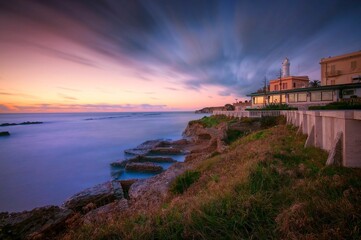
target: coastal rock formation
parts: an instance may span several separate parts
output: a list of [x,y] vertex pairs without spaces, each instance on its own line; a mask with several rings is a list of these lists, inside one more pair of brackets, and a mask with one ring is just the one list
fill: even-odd
[[125,199],[122,199],[118,200],[103,206],[95,209],[87,213],[82,219],[83,223],[87,224],[94,223],[100,223],[105,220],[109,219],[111,215],[111,213],[121,213],[128,209],[129,205],[128,206],[128,201]]
[[28,125],[39,124],[43,124],[43,122],[32,122],[26,121],[28,122],[16,123],[6,123],[0,124],[0,127],[12,126],[21,125]]
[[212,111],[226,111],[226,108],[224,106],[220,106],[218,107],[206,107],[202,109],[194,111],[196,112],[194,113],[210,113],[210,114],[214,112]]
[[185,164],[179,162],[174,164],[168,169],[160,174],[157,175],[150,178],[146,179],[139,180],[133,184],[131,186],[129,190],[129,198],[133,209],[137,210],[154,206],[158,206],[162,201],[160,201],[167,197],[169,186],[176,177],[181,174],[187,169]]
[[164,171],[163,170],[163,167],[157,164],[150,162],[145,162],[139,163],[133,162],[131,163],[127,163],[125,167],[125,170],[128,171],[147,172],[151,172],[155,173]]
[[191,148],[191,153],[204,152],[211,153],[215,151],[219,152],[223,152],[225,150],[226,146],[224,139],[226,139],[228,127],[226,123],[220,123],[217,127],[207,128],[201,124],[196,122],[190,122],[187,127],[183,133],[184,137],[193,144],[194,148]]
[[166,155],[181,155],[185,153],[181,150],[182,149],[172,147],[158,147],[151,149],[149,152],[149,154],[153,154]]
[[10,136],[10,133],[7,131],[3,131],[5,132],[0,132],[0,136]]
[[170,163],[175,162],[177,161],[172,158],[168,157],[149,156],[148,156],[136,156],[136,157],[125,160],[122,160],[114,162],[111,163],[111,166],[116,167],[125,167],[127,163],[143,162],[147,162],[164,163]]
[[67,219],[73,215],[73,211],[68,209],[61,208],[57,206],[45,206],[47,207],[36,208],[30,211],[26,211],[17,213],[0,213],[0,239],[42,239],[45,235],[47,239],[50,239],[56,235],[66,227],[65,223]]
[[121,185],[118,181],[112,181],[101,184],[95,186],[84,190],[76,194],[67,200],[63,205],[65,207],[77,211],[81,211],[85,212],[87,209],[84,208],[91,203],[98,207],[105,205],[117,199],[120,199],[124,197],[123,191]]
[[161,139],[157,139],[159,140],[153,140],[147,141],[139,145],[135,148],[131,149],[128,149],[124,151],[126,154],[137,155],[147,155],[151,149],[153,149],[159,147],[164,147],[169,146],[169,142],[165,141]]

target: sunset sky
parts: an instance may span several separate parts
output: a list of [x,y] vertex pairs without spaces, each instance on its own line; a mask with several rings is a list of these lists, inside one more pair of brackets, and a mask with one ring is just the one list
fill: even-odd
[[243,100],[248,99],[245,95],[260,88],[265,77],[269,80],[275,78],[284,58],[288,57],[291,62],[291,75],[307,75],[312,79],[320,79],[320,58],[361,50],[361,1],[306,0],[300,1],[225,1],[196,0],[190,1],[153,0],[100,1],[0,0],[0,112],[28,112],[169,111],[192,110],[208,106],[217,106],[235,102],[235,99]]

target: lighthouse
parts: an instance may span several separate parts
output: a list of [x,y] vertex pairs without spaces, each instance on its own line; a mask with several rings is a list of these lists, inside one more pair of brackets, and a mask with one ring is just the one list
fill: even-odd
[[288,58],[286,57],[284,61],[282,63],[282,77],[289,77],[290,75],[290,62]]

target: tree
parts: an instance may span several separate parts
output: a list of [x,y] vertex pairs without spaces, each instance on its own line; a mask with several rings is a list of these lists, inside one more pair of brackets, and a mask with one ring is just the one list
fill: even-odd
[[227,111],[234,111],[235,109],[235,107],[234,106],[230,104],[226,104],[225,107]]
[[313,80],[309,82],[309,87],[320,87],[321,85],[321,84],[320,80]]

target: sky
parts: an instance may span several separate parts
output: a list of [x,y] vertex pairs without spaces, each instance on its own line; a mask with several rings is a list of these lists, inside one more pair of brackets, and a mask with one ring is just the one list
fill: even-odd
[[220,106],[240,100],[247,100],[246,95],[260,88],[265,78],[269,80],[276,78],[284,58],[289,57],[291,64],[291,75],[308,75],[311,80],[320,79],[320,58],[361,50],[361,1],[337,0],[272,0],[215,1],[209,0],[176,1],[138,0],[88,0],[84,1],[72,0],[0,0],[0,113],[33,112],[61,112],[176,111],[193,110],[209,106]]

